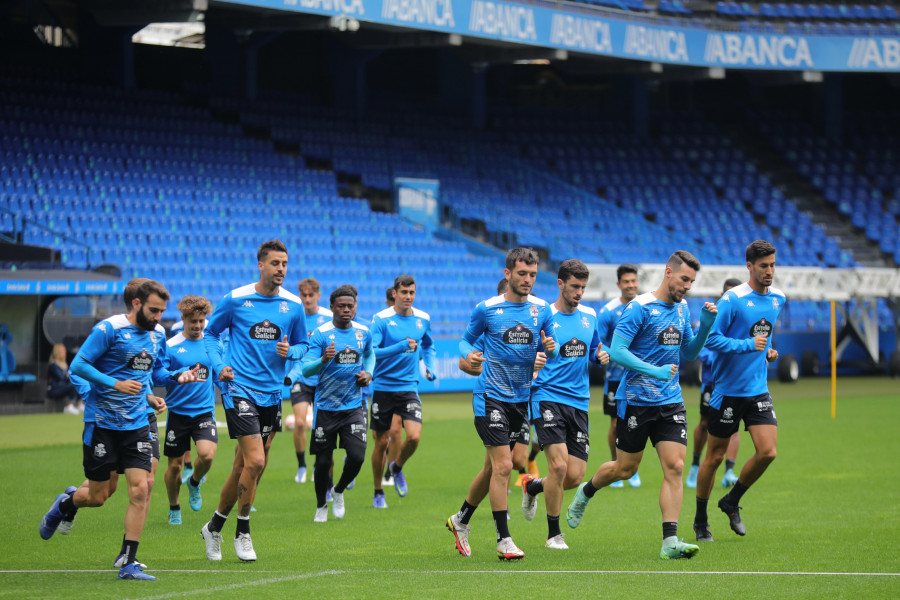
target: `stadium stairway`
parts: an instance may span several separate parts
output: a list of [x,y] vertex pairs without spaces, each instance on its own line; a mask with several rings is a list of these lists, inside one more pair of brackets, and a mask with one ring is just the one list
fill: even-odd
[[756,163],[760,171],[768,176],[773,185],[782,190],[787,197],[791,198],[800,210],[809,216],[813,223],[822,226],[829,238],[837,242],[842,252],[851,257],[853,262],[872,267],[894,266],[894,262],[890,256],[880,251],[878,246],[861,233],[825,199],[824,195],[813,187],[810,183],[784,155],[770,141],[766,136],[744,122],[729,121],[720,123],[721,127],[744,152],[748,158]]

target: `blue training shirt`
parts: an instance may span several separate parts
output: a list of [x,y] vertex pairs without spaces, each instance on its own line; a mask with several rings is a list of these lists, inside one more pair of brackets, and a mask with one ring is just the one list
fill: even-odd
[[170,377],[172,373],[165,371],[166,357],[165,330],[161,325],[157,325],[154,331],[147,331],[130,323],[123,313],[108,318],[96,324],[80,349],[70,368],[75,375],[87,381],[92,388],[88,397],[93,400],[93,419],[100,428],[124,431],[138,429],[147,425],[148,404],[145,390],[136,395],[128,395],[116,390],[111,386],[117,381],[132,380],[141,383],[144,389],[151,387],[157,369],[159,378]]
[[[473,345],[483,334],[484,356],[483,371],[479,378],[485,395],[495,400],[513,403],[528,402],[535,360],[541,339],[541,330],[548,337],[553,337],[552,315],[548,304],[539,298],[529,295],[526,301],[521,303],[509,302],[501,295],[479,302],[472,314],[463,339]],[[483,416],[479,411],[479,406],[475,406],[476,416]],[[484,409],[482,398],[480,408]]]
[[[314,388],[318,382],[318,375],[306,376],[302,375],[302,361],[290,361],[287,365],[286,379],[290,380],[292,384],[299,382]],[[311,315],[305,314],[306,322],[308,327],[312,327],[307,333],[307,337],[311,338],[316,328],[333,319],[333,312],[323,307],[317,307],[317,311]],[[290,397],[290,387],[286,387],[282,395],[286,399]]]
[[715,366],[716,352],[712,351],[708,347],[704,346],[701,350],[698,358],[701,362],[701,384],[705,386],[716,383],[716,375]]
[[207,381],[180,385],[170,379],[164,382],[167,391],[166,404],[169,410],[181,415],[192,417],[211,412],[215,409],[215,395],[213,379],[210,375],[211,371],[210,362],[203,339],[191,340],[180,333],[167,340],[167,356],[168,368],[177,370],[190,369],[199,366],[198,377]]
[[554,332],[553,336],[560,345],[558,356],[548,360],[546,365],[539,373],[533,384],[531,415],[539,415],[539,401],[550,401],[568,405],[587,412],[590,398],[589,383],[589,361],[595,361],[596,352],[600,342],[597,325],[597,314],[591,307],[579,305],[572,314],[561,313],[555,305],[551,305]]
[[[615,335],[630,342],[628,349],[639,359],[651,365],[662,366],[669,364],[680,365],[680,351],[695,337],[691,328],[689,310],[686,300],[676,303],[667,303],[657,299],[651,292],[640,295],[627,305],[616,327]],[[670,404],[683,402],[678,373],[670,380],[659,379],[628,369],[616,393],[616,400],[626,400],[628,404],[641,406]]]
[[[300,360],[308,348],[308,331],[304,309],[300,298],[280,287],[275,296],[265,296],[255,291],[255,284],[248,284],[226,294],[211,316],[203,338],[212,368],[212,376],[217,378],[223,367],[232,366],[235,380],[224,385],[229,392],[222,395],[225,408],[232,408],[231,395],[235,394],[250,398],[259,406],[272,406],[281,402],[281,392],[289,360],[277,355],[276,346],[287,334],[293,360]],[[225,330],[231,330],[224,358],[218,340]]]
[[[406,316],[399,315],[392,306],[374,315],[371,328],[372,344],[377,361],[374,374],[373,389],[377,391],[405,392],[418,390],[420,353],[429,372],[435,374],[435,359],[436,353],[431,335],[430,314],[413,307],[413,314]],[[410,350],[408,338],[415,340],[418,345],[416,351]]]
[[766,351],[756,351],[753,338],[757,335],[764,335],[768,338],[766,349],[771,347],[774,325],[786,301],[786,295],[780,290],[771,286],[767,294],[760,294],[754,291],[747,282],[727,291],[717,303],[718,315],[705,346],[718,353],[716,360],[716,385],[723,395],[747,397],[768,393]]
[[[621,303],[621,299],[617,297],[606,303],[601,309],[597,316],[597,325],[600,340],[607,350],[611,345],[614,332],[619,319],[625,310],[625,305]],[[625,368],[611,360],[607,365],[606,378],[607,381],[621,381],[625,373]]]
[[316,328],[310,341],[310,349],[303,361],[306,364],[319,361],[330,344],[334,343],[336,353],[333,359],[322,366],[318,373],[319,379],[315,394],[314,409],[332,411],[348,410],[364,406],[362,389],[356,385],[356,375],[364,369],[367,355],[373,358],[371,335],[367,327],[352,320],[349,329],[338,329],[331,321]]

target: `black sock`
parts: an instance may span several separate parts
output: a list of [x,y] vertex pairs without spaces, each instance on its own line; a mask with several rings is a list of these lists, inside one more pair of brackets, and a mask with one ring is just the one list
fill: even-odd
[[380,495],[384,495],[384,490],[381,488],[377,488],[374,490],[374,494],[375,496]]
[[125,554],[127,549],[126,546],[127,541],[126,543],[125,535],[123,533],[123,538],[120,550],[120,555],[124,555]]
[[692,464],[692,466],[699,466],[701,458],[701,457],[700,453],[693,453]]
[[708,498],[704,498],[696,497],[696,510],[694,522],[696,524],[708,524],[708,513],[707,515]]
[[244,517],[239,515],[237,518],[237,522],[235,538],[242,534],[250,534],[250,517],[248,516]]
[[174,505],[170,505],[170,510],[176,511],[180,511],[180,504],[176,504]]
[[725,461],[726,470],[733,470],[734,467],[736,463],[736,461],[727,459]]
[[560,525],[560,519],[559,515],[553,516],[547,515],[548,529],[548,539],[556,536],[561,534]]
[[526,469],[524,468],[520,468],[518,471],[519,474],[522,475],[526,473]]
[[537,455],[540,451],[540,449],[538,448],[532,447],[529,453],[528,460],[529,461],[533,461],[535,460]]
[[534,479],[530,481],[526,485],[526,490],[528,494],[534,496],[542,492],[544,488],[543,483],[543,477],[538,479]]
[[593,484],[591,479],[589,479],[582,489],[582,493],[588,498],[592,498],[598,490]]
[[383,479],[390,479],[392,475],[389,467],[386,467]]
[[477,507],[470,504],[465,500],[457,514],[458,519],[462,524],[467,525],[474,511]]
[[299,451],[301,452],[296,452],[296,455],[298,463],[298,468],[306,467],[305,466],[305,451]]
[[78,509],[74,504],[74,493],[68,495],[59,505],[59,509],[62,514],[66,517],[66,520],[70,520],[74,519]]
[[225,524],[228,515],[223,515],[217,511],[215,511],[214,514],[208,524],[208,528],[210,532],[220,532]]
[[503,539],[511,536],[508,528],[507,511],[505,510],[501,510],[499,511],[492,511],[492,513],[497,533],[497,540],[498,542]]
[[184,464],[184,468],[187,469],[193,470],[193,467],[192,462],[185,462]]
[[725,502],[730,505],[734,506],[738,505],[743,495],[749,488],[738,481],[731,490],[724,498]]
[[402,468],[395,463],[397,462],[393,462],[389,465],[390,471],[391,469],[392,474],[396,474],[401,472]]
[[677,538],[677,521],[675,522],[662,522],[663,537],[664,541],[667,538],[675,536]]
[[194,487],[198,487],[200,485],[200,481],[196,480],[193,474],[192,474],[189,480],[189,484]]
[[125,556],[125,565],[129,565],[136,561],[136,555],[138,548],[139,542],[131,540],[123,540],[123,549],[122,554],[126,555]]

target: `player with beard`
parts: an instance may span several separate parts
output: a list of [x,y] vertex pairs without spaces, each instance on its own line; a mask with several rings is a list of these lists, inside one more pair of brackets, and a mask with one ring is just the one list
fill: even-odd
[[340,445],[347,453],[341,477],[332,490],[332,511],[335,518],[340,519],[345,515],[345,505],[343,493],[359,472],[364,462],[367,442],[367,416],[361,388],[370,385],[376,360],[369,328],[354,321],[357,305],[357,291],[352,285],[342,285],[331,293],[330,302],[333,320],[316,328],[310,340],[310,351],[303,360],[303,375],[308,376],[319,375],[314,404],[313,423],[314,435],[309,451],[316,456],[314,468],[317,505],[314,522],[327,522],[327,494],[330,480],[329,472],[333,464],[333,452],[340,436]]
[[[222,299],[210,319],[203,339],[215,375],[223,385],[222,395],[230,437],[238,441],[232,470],[223,485],[217,509],[211,519],[201,530],[208,560],[221,560],[221,531],[232,508],[238,504],[238,513],[234,545],[237,557],[243,561],[255,561],[257,557],[250,535],[250,517],[259,479],[265,467],[272,438],[281,428],[281,402],[287,362],[301,359],[308,349],[308,332],[302,300],[282,287],[288,263],[287,249],[280,240],[271,240],[260,245],[257,253],[259,281],[234,289]],[[219,344],[219,338],[226,329],[231,331],[224,359]]]
[[[507,294],[480,302],[473,312],[460,344],[460,353],[470,365],[481,363],[482,370],[473,399],[476,429],[486,449],[484,464],[474,479],[460,510],[448,518],[446,525],[454,536],[457,550],[465,557],[471,554],[468,538],[470,518],[481,501],[489,495],[497,536],[497,552],[501,560],[521,559],[525,554],[512,540],[507,521],[507,492],[512,465],[511,451],[522,431],[523,422],[527,420],[527,406],[539,341],[543,345],[549,359],[557,355],[550,309],[546,302],[529,294],[537,276],[538,256],[531,248],[514,248],[507,253],[504,273],[509,282]],[[472,347],[483,333],[483,357]]]
[[[617,268],[617,286],[620,291],[620,296],[609,301],[602,307],[597,317],[600,340],[606,348],[610,348],[617,323],[628,303],[636,297],[638,292],[638,274],[637,267],[630,263],[624,263]],[[611,418],[607,438],[612,460],[616,459],[616,393],[624,374],[624,369],[613,361],[607,366],[604,389],[603,413]],[[640,475],[637,471],[628,481],[630,487],[641,487]],[[615,488],[624,488],[624,482],[618,481],[613,483],[608,487]]]
[[[146,279],[137,289],[128,314],[113,316],[95,325],[70,367],[73,374],[91,384],[92,415],[86,413],[83,440],[83,462],[88,485],[59,495],[41,522],[40,532],[42,539],[50,539],[64,519],[71,521],[78,508],[102,506],[115,488],[110,476],[111,471],[123,470],[126,479],[129,499],[125,517],[125,531],[119,579],[154,580],[152,575],[144,573],[142,564],[136,559],[139,542],[147,514],[153,453],[147,416],[148,390],[155,370],[160,371],[165,361],[165,333],[159,323],[169,297],[168,291],[158,282]],[[198,382],[197,369],[165,374],[179,383]],[[160,402],[156,408],[163,409],[166,403]]]
[[741,419],[753,442],[755,452],[744,465],[735,486],[718,502],[718,508],[728,516],[731,529],[738,535],[746,535],[746,528],[741,519],[739,502],[746,490],[759,479],[775,458],[777,442],[777,420],[767,381],[767,363],[777,359],[778,353],[770,346],[774,324],[786,301],[785,293],[772,286],[775,268],[776,249],[765,240],[756,240],[747,246],[745,254],[749,280],[725,293],[718,303],[720,316],[710,334],[707,346],[715,352],[716,387],[710,400],[707,454],[699,469],[694,527],[698,541],[714,541],[708,526],[707,505],[714,483],[715,473],[724,456],[732,435],[738,431]]
[[558,272],[559,297],[551,307],[555,337],[559,338],[561,345],[558,356],[548,361],[533,384],[530,407],[530,415],[541,447],[546,453],[548,464],[548,476],[538,479],[528,474],[522,484],[523,497],[522,510],[527,521],[535,517],[538,493],[545,493],[548,528],[548,534],[545,546],[552,549],[568,549],[559,525],[560,511],[564,490],[576,488],[582,481],[586,470],[589,448],[588,408],[590,399],[589,378],[589,360],[599,365],[608,363],[608,355],[601,347],[594,309],[580,304],[589,276],[589,270],[583,262],[575,258],[561,262]]
[[648,438],[656,449],[664,476],[658,501],[662,514],[663,543],[659,554],[662,559],[691,558],[700,548],[680,541],[677,536],[677,522],[683,499],[682,473],[686,451],[686,414],[678,378],[678,367],[682,353],[688,360],[696,359],[716,318],[716,306],[708,301],[701,313],[699,330],[696,337],[692,331],[688,305],[684,297],[690,288],[700,267],[699,261],[687,251],[677,250],[667,261],[663,282],[655,291],[638,296],[628,304],[616,327],[610,351],[611,358],[627,370],[617,392],[617,460],[604,463],[589,481],[581,485],[567,511],[567,523],[574,528],[579,525],[587,505],[597,490],[633,475],[638,470]]

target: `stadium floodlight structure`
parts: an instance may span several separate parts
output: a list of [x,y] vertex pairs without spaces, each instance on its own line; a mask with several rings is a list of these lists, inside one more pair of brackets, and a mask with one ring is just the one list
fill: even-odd
[[[776,286],[784,291],[789,300],[829,301],[843,315],[844,325],[836,336],[834,359],[839,360],[852,340],[864,348],[872,365],[879,365],[879,330],[877,300],[883,298],[891,300],[896,314],[900,306],[900,269],[862,267],[846,269],[811,267],[778,267],[776,273]],[[722,282],[731,277],[745,281],[748,275],[746,265],[703,265],[690,291],[692,297],[717,297],[721,294]],[[615,282],[615,265],[590,264],[591,277],[583,299],[590,301],[606,300],[619,295]],[[639,264],[639,282],[657,282],[662,280],[666,264]],[[852,307],[849,300],[855,300]]]

